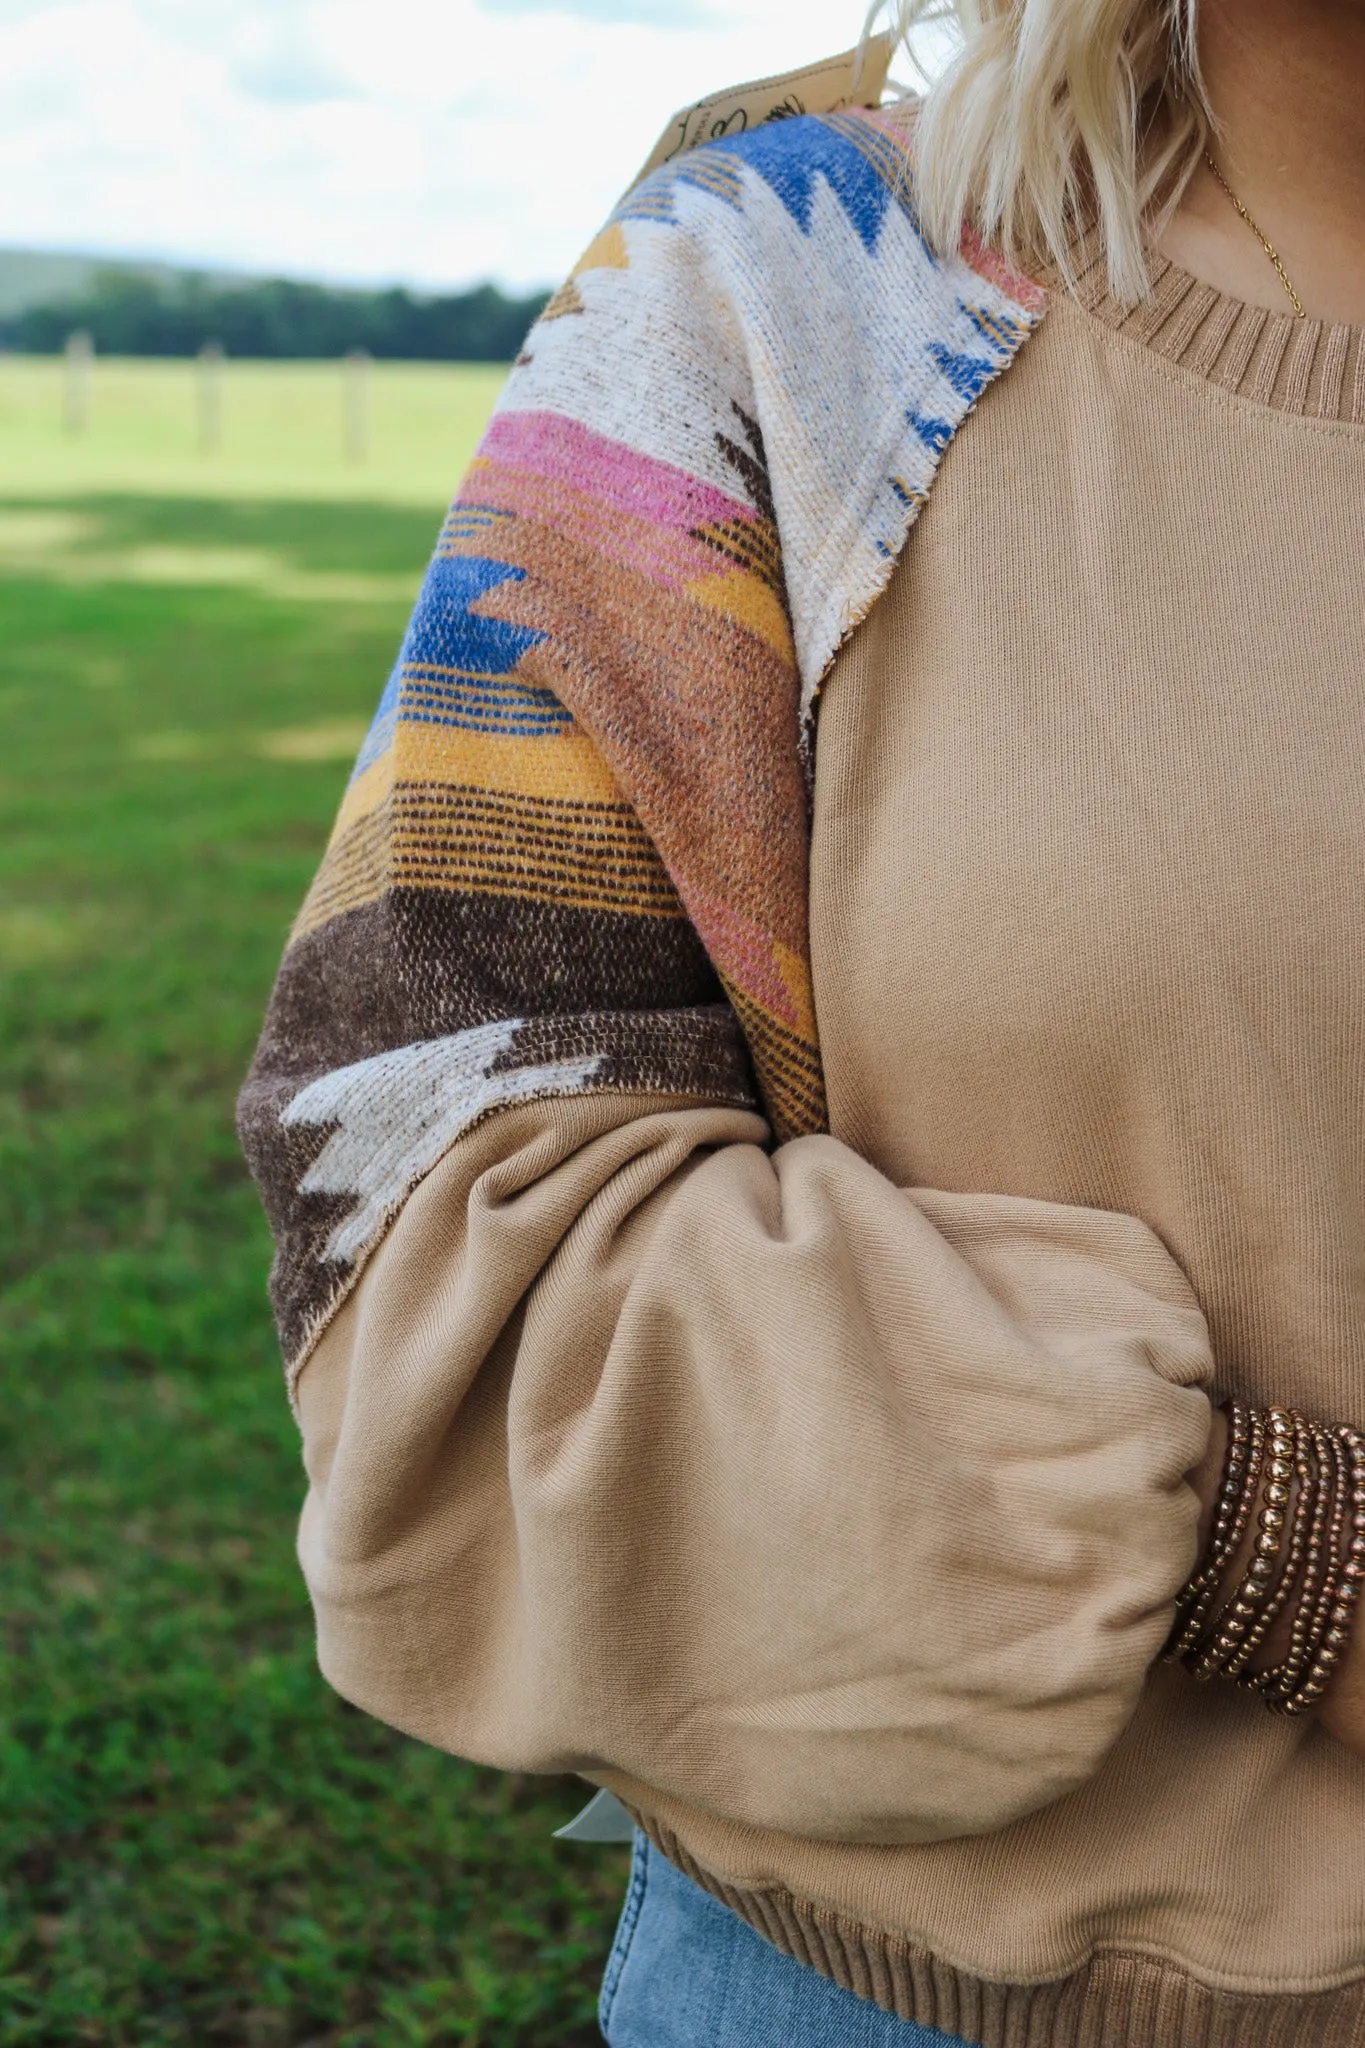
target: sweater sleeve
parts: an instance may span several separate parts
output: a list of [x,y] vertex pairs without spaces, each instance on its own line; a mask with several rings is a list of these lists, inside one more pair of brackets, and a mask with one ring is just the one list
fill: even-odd
[[418,1182],[484,1117],[533,1098],[645,1095],[761,1109],[778,1140],[822,1130],[827,1116],[808,953],[808,820],[814,697],[833,652],[883,588],[954,431],[1041,318],[1040,295],[985,258],[940,263],[918,235],[905,140],[877,114],[785,119],[687,152],[629,193],[532,330],[444,525],[413,616],[345,795],[322,866],[294,923],[240,1107],[240,1132],[276,1235],[272,1292],[291,1381]]
[[1207,1443],[1211,1362],[1205,1323],[1180,1271],[1147,1226],[1131,1217],[1013,1198],[901,1190],[835,1138],[810,1135],[765,1152],[763,1122],[743,1109],[618,1096],[508,1107],[467,1135],[422,1182],[304,1369],[298,1389],[311,1485],[300,1538],[326,1676],[358,1705],[434,1744],[504,1768],[577,1772],[623,1789],[655,1788],[723,1818],[804,1836],[910,1843],[992,1829],[1058,1798],[1090,1776],[1130,1716],[1194,1556],[1198,1502],[1184,1478]]

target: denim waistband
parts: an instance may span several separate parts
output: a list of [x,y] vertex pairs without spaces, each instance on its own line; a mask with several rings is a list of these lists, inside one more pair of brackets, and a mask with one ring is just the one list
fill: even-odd
[[636,1835],[630,1883],[602,1988],[599,2017],[608,2048],[969,2048],[969,2044],[888,2014],[778,1950],[669,1863],[642,1833]]

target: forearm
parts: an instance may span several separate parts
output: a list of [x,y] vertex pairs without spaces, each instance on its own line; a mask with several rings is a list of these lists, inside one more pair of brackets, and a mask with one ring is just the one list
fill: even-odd
[[[1321,1467],[1310,1449],[1294,1461],[1296,1469],[1283,1483],[1287,1497],[1278,1508],[1280,1550],[1273,1554],[1269,1586],[1279,1593],[1278,1613],[1246,1664],[1244,1683],[1255,1684],[1284,1669],[1296,1650],[1296,1622],[1301,1643],[1316,1614],[1322,1639],[1337,1656],[1317,1712],[1325,1729],[1355,1753],[1365,1756],[1365,1631],[1360,1624],[1359,1561],[1365,1546],[1365,1493],[1347,1478],[1350,1445],[1346,1445],[1336,1474]],[[1252,1565],[1266,1501],[1263,1472],[1240,1538],[1221,1573],[1200,1644],[1191,1647],[1190,1663],[1212,1644],[1221,1624],[1234,1613]],[[1223,1409],[1216,1411],[1206,1453],[1190,1479],[1201,1500],[1199,1577],[1208,1568],[1220,1492],[1229,1482],[1229,1416]],[[1301,1524],[1301,1535],[1297,1553],[1291,1532]],[[1313,1659],[1300,1657],[1306,1675],[1312,1672]],[[1320,1579],[1313,1569],[1313,1559],[1321,1558]],[[1253,1615],[1242,1625],[1255,1627]]]
[[359,1703],[440,1745],[514,1768],[624,1771],[729,1817],[800,1833],[906,1841],[989,1828],[1057,1797],[1088,1776],[1128,1719],[1194,1554],[1196,1502],[1182,1477],[1207,1435],[1208,1336],[1183,1279],[1158,1242],[1134,1219],[993,1197],[906,1194],[832,1139],[805,1140],[766,1156],[733,1112],[668,1112],[609,1129],[612,1104],[533,1107],[490,1122],[422,1186],[299,1387],[313,1487],[302,1541],[327,1675]]

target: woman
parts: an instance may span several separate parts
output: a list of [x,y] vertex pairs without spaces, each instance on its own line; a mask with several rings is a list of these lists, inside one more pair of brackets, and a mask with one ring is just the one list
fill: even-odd
[[274,996],[242,1123],[280,1237],[275,1288],[312,1481],[300,1539],[327,1676],[351,1699],[420,1737],[506,1768],[577,1771],[618,1793],[643,1830],[602,2014],[612,2044],[981,2042],[988,2048],[1190,2048],[1365,2044],[1365,1652],[1354,1618],[1365,1567],[1365,1088],[1361,683],[1365,668],[1365,9],[1341,0],[1202,0],[1198,22],[1156,0],[963,0],[964,51],[922,106],[799,116],[679,154],[631,193],[532,335],[456,506]]

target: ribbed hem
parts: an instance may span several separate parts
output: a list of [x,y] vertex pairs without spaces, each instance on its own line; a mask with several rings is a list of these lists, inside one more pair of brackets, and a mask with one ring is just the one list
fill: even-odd
[[1171,261],[1154,263],[1152,296],[1132,306],[1111,296],[1107,268],[1097,234],[1092,231],[1077,245],[1075,295],[1085,310],[1105,325],[1136,340],[1173,363],[1223,389],[1266,406],[1302,416],[1365,424],[1365,327],[1298,318],[1246,303],[1203,283]]
[[1308,1997],[1252,1996],[1209,1989],[1179,1970],[1129,1952],[1105,1951],[1067,1979],[1033,1986],[1000,1986],[955,1970],[909,1943],[777,1890],[748,1891],[723,1881],[697,1863],[670,1830],[646,1815],[635,1817],[668,1860],[780,1950],[890,2014],[985,2048],[1365,2048],[1365,1981]]

